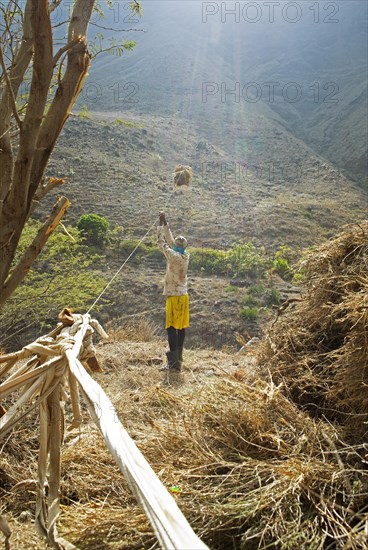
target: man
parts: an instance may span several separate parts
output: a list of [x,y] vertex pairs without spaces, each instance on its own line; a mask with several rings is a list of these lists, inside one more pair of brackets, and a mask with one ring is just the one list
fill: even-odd
[[185,336],[185,330],[189,325],[189,300],[187,286],[187,273],[189,261],[189,255],[186,251],[187,245],[187,241],[184,236],[179,236],[174,239],[169,226],[164,211],[159,214],[159,225],[157,229],[157,242],[158,246],[165,256],[167,261],[163,293],[166,297],[166,326],[170,351],[166,353],[168,361],[168,368],[173,371],[180,371],[183,360],[183,348]]

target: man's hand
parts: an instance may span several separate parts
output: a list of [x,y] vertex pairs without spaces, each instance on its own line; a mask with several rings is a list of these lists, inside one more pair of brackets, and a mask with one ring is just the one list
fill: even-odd
[[164,212],[160,212],[159,217],[159,224],[160,226],[167,225],[166,217]]

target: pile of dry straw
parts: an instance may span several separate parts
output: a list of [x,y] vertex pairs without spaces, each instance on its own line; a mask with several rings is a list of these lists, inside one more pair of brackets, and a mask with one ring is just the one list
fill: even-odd
[[350,226],[336,238],[310,253],[302,265],[308,282],[306,298],[296,307],[275,324],[262,346],[261,363],[271,371],[274,381],[283,383],[286,392],[290,399],[309,412],[313,417],[326,419],[338,425],[344,438],[351,443],[365,443],[368,433],[368,221],[359,225]]
[[[367,511],[368,494],[367,451],[364,443],[367,427],[367,323],[368,289],[367,264],[368,224],[349,228],[334,240],[311,253],[304,267],[309,276],[308,293],[302,302],[278,319],[260,350],[260,368],[265,374],[248,384],[220,371],[205,383],[167,388],[159,385],[147,366],[137,367],[136,378],[145,381],[139,392],[124,386],[124,370],[116,371],[118,391],[114,399],[123,422],[165,485],[173,491],[181,508],[197,533],[214,550],[276,548],[287,550],[332,548],[362,549],[367,547]],[[120,548],[157,548],[150,528],[96,432],[88,430],[77,443],[65,446],[63,456],[62,500],[64,507],[59,530],[80,549]],[[22,461],[18,446],[10,443],[9,451],[3,459],[0,476],[6,483],[6,508],[17,517],[25,505],[32,509],[32,490],[28,491],[28,504],[10,485],[21,480],[21,470],[12,463],[12,452]]]

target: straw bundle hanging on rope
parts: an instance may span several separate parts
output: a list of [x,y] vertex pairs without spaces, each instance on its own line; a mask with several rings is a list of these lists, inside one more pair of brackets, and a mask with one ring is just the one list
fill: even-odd
[[177,187],[184,186],[188,186],[191,184],[192,180],[192,171],[191,167],[179,164],[175,167],[173,175],[174,179],[174,183]]

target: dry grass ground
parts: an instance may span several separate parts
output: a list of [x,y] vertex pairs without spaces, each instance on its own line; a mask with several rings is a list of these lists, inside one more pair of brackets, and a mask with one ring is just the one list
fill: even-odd
[[[349,548],[364,548],[362,520],[359,511],[362,501],[363,486],[357,471],[345,464],[343,470],[333,451],[338,435],[329,423],[313,420],[289,401],[273,383],[259,380],[253,356],[230,355],[213,350],[189,350],[185,358],[185,369],[179,377],[169,380],[167,374],[161,371],[165,342],[153,340],[149,342],[115,341],[99,347],[99,356],[106,372],[98,376],[100,382],[110,396],[124,425],[168,489],[175,486],[175,498],[195,530],[212,549],[281,547],[292,550],[297,546],[304,548],[326,548],[336,538],[342,538]],[[80,549],[110,549],[157,548],[150,526],[135,501],[95,427],[88,421],[80,431],[69,434],[64,446],[61,495],[62,513],[59,524],[59,532]],[[18,432],[4,447],[1,472],[5,485],[7,515],[12,514],[13,549],[43,548],[42,542],[35,536],[31,519],[34,505],[34,485],[30,482],[16,486],[16,482],[35,477],[37,435],[31,436],[30,424]]]
[[[164,364],[166,342],[155,338],[151,325],[141,321],[134,325],[126,325],[119,329],[110,329],[111,342],[98,346],[98,355],[105,372],[97,378],[110,397],[123,424],[150,461],[144,449],[151,440],[151,454],[160,437],[156,430],[167,429],[171,422],[172,406],[181,403],[181,409],[186,400],[191,400],[216,380],[229,373],[241,378],[252,378],[254,370],[252,357],[231,355],[213,350],[187,350],[185,357],[185,368],[180,376],[171,377],[160,369]],[[148,548],[154,541],[154,537],[142,511],[138,507],[114,461],[106,450],[102,438],[85,411],[86,422],[80,430],[68,433],[63,450],[63,466],[61,500],[63,512],[60,520],[59,531],[79,548]],[[37,477],[37,452],[38,434],[37,417],[32,417],[3,444],[0,461],[1,499],[12,530],[12,548],[19,549],[44,548],[44,544],[35,533],[32,517],[34,512],[35,496],[35,485],[33,480]],[[173,485],[178,475],[172,471],[165,474],[166,486]],[[153,467],[162,479],[162,466],[157,470],[153,462]],[[123,535],[121,528],[125,525]]]

